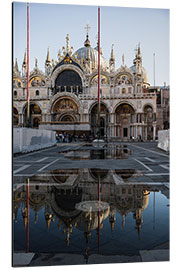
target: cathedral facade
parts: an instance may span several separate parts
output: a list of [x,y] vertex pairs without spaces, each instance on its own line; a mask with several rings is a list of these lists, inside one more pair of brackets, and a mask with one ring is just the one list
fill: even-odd
[[[48,48],[45,64],[45,72],[39,70],[37,60],[35,60],[35,67],[30,73],[29,80],[30,106],[30,126],[34,128],[53,130],[57,132],[65,132],[74,135],[86,134],[95,137],[98,131],[97,125],[98,119],[98,104],[97,100],[98,92],[98,47],[92,48],[87,31],[86,39],[83,47],[73,53],[73,47],[69,45],[69,34],[66,38],[66,46],[62,47],[62,51],[58,53],[56,61],[50,58],[50,53]],[[100,59],[100,97],[101,101],[100,106],[100,133],[102,137],[110,138],[118,140],[130,140],[132,139],[155,140],[157,132],[156,127],[157,99],[156,92],[152,90],[148,80],[147,73],[142,64],[142,58],[140,46],[139,44],[131,67],[127,67],[124,62],[124,57],[122,57],[122,64],[119,68],[115,69],[115,62],[114,49],[112,44],[109,61],[105,60],[101,48]],[[17,59],[13,66],[13,122],[14,126],[25,127],[27,122],[27,57],[25,52],[22,67],[22,72],[19,71]]]

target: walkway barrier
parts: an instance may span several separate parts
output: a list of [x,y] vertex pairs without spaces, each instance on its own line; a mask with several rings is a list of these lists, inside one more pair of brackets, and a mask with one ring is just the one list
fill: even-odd
[[50,147],[56,144],[56,140],[55,131],[43,130],[28,128],[13,128],[13,153],[24,153],[42,149],[49,147]]
[[170,134],[169,130],[161,130],[159,131],[158,132],[158,148],[162,149],[163,150],[168,152],[170,149]]

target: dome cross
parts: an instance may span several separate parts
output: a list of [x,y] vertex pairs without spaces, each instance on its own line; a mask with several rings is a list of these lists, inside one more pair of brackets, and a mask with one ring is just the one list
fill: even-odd
[[90,27],[88,23],[87,23],[85,27],[85,29],[88,36],[89,32],[89,31],[91,27]]

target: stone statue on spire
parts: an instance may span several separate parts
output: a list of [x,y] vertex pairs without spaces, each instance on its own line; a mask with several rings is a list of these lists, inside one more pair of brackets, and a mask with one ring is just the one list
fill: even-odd
[[111,53],[111,55],[109,61],[109,65],[110,71],[114,71],[115,69],[115,63],[114,48],[114,44],[112,44]]
[[27,59],[26,50],[25,50],[23,63],[22,64],[22,76],[26,76],[27,68]]
[[52,64],[50,58],[49,47],[48,47],[46,60],[45,63],[45,72],[46,76],[49,76],[51,71]]
[[69,34],[67,34],[66,39],[66,51],[68,54],[69,50]]
[[38,61],[36,57],[35,58],[35,69],[39,68],[38,67],[37,63]]
[[125,65],[124,54],[122,56],[122,65],[124,66]]

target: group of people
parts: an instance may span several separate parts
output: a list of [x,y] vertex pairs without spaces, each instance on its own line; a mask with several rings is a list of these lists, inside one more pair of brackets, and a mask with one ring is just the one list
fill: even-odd
[[64,133],[60,133],[56,135],[56,142],[65,143],[72,142],[72,135],[71,134],[67,134],[65,131]]
[[65,132],[61,133],[61,132],[57,134],[56,135],[56,142],[59,143],[57,142],[62,143],[71,143],[73,141],[83,141],[90,142],[90,136],[85,134],[77,135],[75,135],[69,134]]

